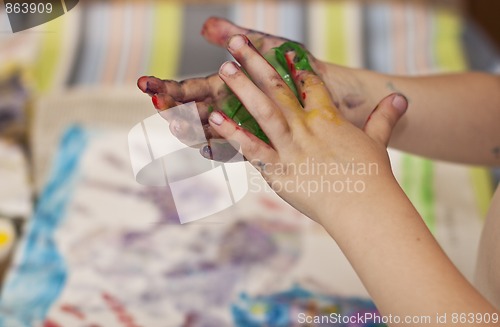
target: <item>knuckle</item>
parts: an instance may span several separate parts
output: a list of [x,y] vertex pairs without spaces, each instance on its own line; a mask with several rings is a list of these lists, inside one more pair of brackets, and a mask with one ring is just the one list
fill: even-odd
[[242,145],[243,153],[248,157],[254,157],[258,152],[259,148],[259,144],[254,140],[249,140],[246,144]]
[[281,76],[275,73],[276,74],[271,74],[268,79],[269,86],[274,89],[281,89],[285,88],[286,85]]
[[227,84],[223,84],[218,87],[218,88],[214,90],[214,92],[217,98],[223,98],[227,96],[231,93],[229,88],[225,85]]
[[268,121],[272,120],[275,116],[276,115],[276,111],[274,109],[267,106],[265,107],[259,111],[258,118],[259,118],[264,121]]

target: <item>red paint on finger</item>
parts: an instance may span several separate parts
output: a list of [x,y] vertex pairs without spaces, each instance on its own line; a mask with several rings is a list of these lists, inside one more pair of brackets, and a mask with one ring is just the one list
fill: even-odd
[[365,129],[368,123],[371,119],[375,110],[368,116],[365,123],[363,129]]
[[159,104],[159,100],[157,95],[155,95],[157,94],[153,95],[152,100],[152,102],[154,106],[156,109],[160,109]]
[[305,100],[307,96],[306,92],[302,92],[302,99]]
[[368,117],[365,123],[365,126],[363,127],[367,127],[366,126],[371,119],[373,115],[377,110],[379,107],[379,105],[377,105],[372,111]]
[[[239,131],[245,134],[248,138],[256,137],[255,135],[245,128],[237,124],[234,120],[230,118],[222,111],[216,111],[216,113],[220,114],[220,115],[224,122],[225,121],[226,121],[232,124],[237,132],[238,131]],[[213,114],[210,116],[210,120],[215,124],[219,127],[222,123],[222,121],[219,123],[211,119]]]
[[295,56],[295,53],[291,51],[285,54],[285,58],[290,72],[293,77],[295,77],[297,74],[294,61],[293,60]]

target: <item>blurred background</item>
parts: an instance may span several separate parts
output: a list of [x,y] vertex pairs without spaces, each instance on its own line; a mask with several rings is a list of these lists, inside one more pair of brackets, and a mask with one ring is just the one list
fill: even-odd
[[[324,0],[300,1],[182,1],[96,1],[86,0],[64,16],[32,29],[12,34],[4,11],[0,16],[0,255],[1,269],[0,326],[299,326],[297,312],[350,314],[375,310],[364,288],[334,242],[318,226],[281,201],[273,192],[252,192],[230,209],[191,224],[181,225],[168,187],[141,186],[136,182],[130,166],[127,134],[134,125],[156,113],[149,98],[136,88],[136,79],[144,74],[177,79],[213,73],[229,57],[225,50],[206,43],[200,34],[203,22],[210,16],[226,17],[238,24],[303,42],[316,57],[342,65],[367,68],[385,73],[414,75],[471,70],[500,72],[500,27],[496,15],[500,10],[498,1],[455,1],[451,0],[391,1]],[[473,280],[476,254],[482,223],[499,174],[492,170],[433,161],[390,150],[395,175],[446,252],[469,280]]]

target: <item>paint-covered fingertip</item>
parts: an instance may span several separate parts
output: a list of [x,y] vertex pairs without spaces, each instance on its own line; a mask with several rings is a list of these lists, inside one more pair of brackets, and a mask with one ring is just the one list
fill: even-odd
[[141,76],[137,81],[137,86],[142,92],[146,93],[148,84],[147,86],[149,76]]

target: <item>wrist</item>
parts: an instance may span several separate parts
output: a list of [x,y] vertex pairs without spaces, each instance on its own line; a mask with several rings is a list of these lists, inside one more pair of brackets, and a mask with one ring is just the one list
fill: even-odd
[[354,187],[350,190],[341,194],[334,201],[325,194],[323,201],[325,205],[318,206],[319,211],[316,214],[315,220],[323,226],[326,230],[330,232],[334,230],[341,231],[341,226],[351,223],[354,217],[365,216],[372,215],[374,211],[384,207],[388,208],[393,205],[397,198],[406,197],[400,187],[391,171],[377,173],[376,175],[357,180],[352,180]]
[[315,59],[312,65],[315,72],[319,75],[326,85],[335,103],[346,119],[359,128],[363,127],[368,117],[376,106],[378,102],[385,94],[377,94],[382,92],[376,88],[380,83],[377,78],[378,74],[359,69],[351,68],[325,62]]

